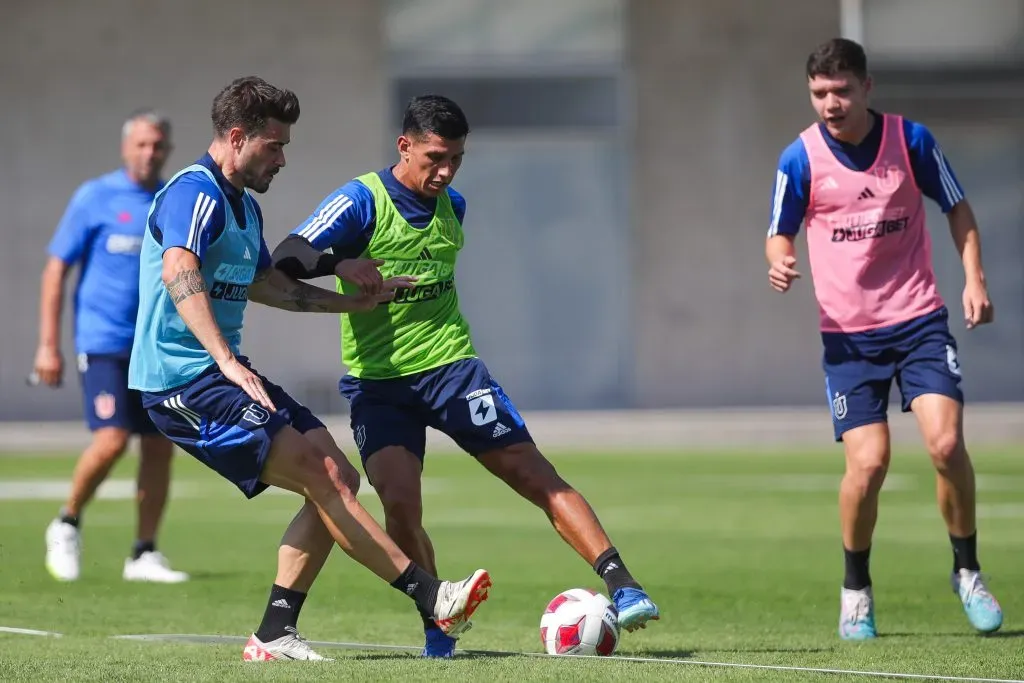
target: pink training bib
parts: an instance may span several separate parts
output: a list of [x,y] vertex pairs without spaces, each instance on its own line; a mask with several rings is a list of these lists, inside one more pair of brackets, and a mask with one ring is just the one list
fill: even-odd
[[926,227],[922,194],[915,181],[904,138],[902,117],[885,113],[881,146],[874,164],[864,172],[849,169],[836,159],[816,123],[800,134],[810,163],[810,193],[805,220],[812,280],[820,312],[822,332],[856,332],[893,325],[931,312],[944,305],[936,284],[932,261],[930,236]]

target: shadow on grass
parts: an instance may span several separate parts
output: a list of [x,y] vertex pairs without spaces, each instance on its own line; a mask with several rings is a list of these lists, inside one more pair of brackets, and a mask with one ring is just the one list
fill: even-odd
[[946,632],[936,633],[932,632],[928,633],[896,632],[886,632],[879,634],[879,638],[896,637],[919,637],[923,636],[942,637],[971,638],[980,638],[984,639],[991,638],[1024,638],[1024,630],[1004,630],[989,634],[985,634],[976,632]]

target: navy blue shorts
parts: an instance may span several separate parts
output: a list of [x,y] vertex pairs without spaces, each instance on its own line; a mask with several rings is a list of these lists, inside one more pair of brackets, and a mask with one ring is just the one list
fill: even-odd
[[346,375],[339,382],[340,393],[349,401],[354,438],[364,464],[371,455],[388,446],[403,446],[422,460],[425,452],[426,427],[432,427],[451,437],[458,446],[473,456],[519,443],[533,441],[523,419],[500,385],[493,379],[482,361],[471,358],[400,378],[386,379],[362,379]]
[[[267,394],[278,410],[272,413],[253,401],[243,390],[225,377],[215,363],[190,383],[169,391],[156,393],[142,392],[143,401],[158,430],[177,445],[239,488],[247,498],[252,498],[269,487],[259,480],[274,437],[286,424],[303,433],[325,426],[311,412],[286,393],[281,387],[260,376]],[[238,357],[239,361],[252,370],[246,357]]]
[[827,395],[831,411],[836,441],[842,441],[842,434],[856,427],[886,421],[891,381],[895,379],[902,395],[902,411],[909,412],[911,402],[920,395],[935,394],[947,396],[961,403],[964,399],[960,386],[961,374],[956,342],[949,330],[947,308],[942,308],[936,311],[893,326],[857,333],[822,333]]
[[112,427],[123,429],[135,434],[146,435],[159,433],[145,410],[140,393],[129,388],[128,381],[129,356],[80,354],[77,359],[83,396],[84,415],[89,429],[95,431],[101,428]]

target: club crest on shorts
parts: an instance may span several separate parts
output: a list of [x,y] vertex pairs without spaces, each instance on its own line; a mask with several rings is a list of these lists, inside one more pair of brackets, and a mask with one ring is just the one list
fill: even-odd
[[847,414],[847,399],[845,395],[841,395],[837,391],[832,401],[832,411],[835,419],[840,420],[844,419]]
[[269,411],[256,403],[252,403],[244,410],[243,419],[257,425],[261,425],[265,424],[269,421],[270,415]]
[[962,376],[961,368],[956,350],[952,345],[948,344],[946,346],[946,355],[947,365],[949,372],[958,377]]
[[469,400],[468,405],[471,419],[473,424],[477,426],[482,426],[495,421],[497,418],[497,413],[494,402],[493,395],[487,394],[478,396]]
[[116,413],[116,400],[115,396],[107,392],[100,392],[94,399],[94,411],[97,418],[101,420],[110,420]]

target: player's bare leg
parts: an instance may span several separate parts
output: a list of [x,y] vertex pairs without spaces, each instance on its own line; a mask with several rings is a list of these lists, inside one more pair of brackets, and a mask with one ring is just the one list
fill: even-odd
[[845,562],[845,575],[841,594],[840,637],[850,640],[861,640],[875,637],[877,633],[875,626],[873,596],[869,571],[869,558],[872,538],[877,519],[879,495],[887,472],[891,456],[889,427],[886,423],[880,422],[854,428],[843,434],[846,468],[840,487],[839,504]]
[[[316,506],[307,499],[285,531],[278,550],[278,568],[274,583],[271,589],[262,622],[255,633],[255,637],[264,650],[275,651],[286,645],[292,658],[305,659],[321,659],[298,634],[298,621],[301,610],[311,587],[325,564],[334,545],[334,540],[323,523]],[[360,485],[359,475],[342,453],[325,427],[305,432],[304,436],[322,451],[329,454],[338,465],[342,480],[353,493],[357,493]]]
[[[366,461],[367,474],[381,501],[385,515],[385,527],[389,535],[404,552],[420,566],[437,576],[437,570],[434,549],[428,534],[423,527],[422,488],[422,461],[414,454],[402,446],[388,446],[372,454]],[[420,608],[420,614],[423,621],[426,641],[422,656],[444,658],[454,656],[455,640],[442,634],[429,614]]]
[[848,551],[859,552],[869,550],[877,519],[879,496],[891,458],[889,429],[887,423],[875,423],[855,428],[843,434],[846,468],[840,487],[839,497],[843,544]]
[[136,538],[140,541],[154,542],[166,507],[169,493],[173,452],[173,444],[161,435],[148,435],[140,436],[140,459],[137,477],[137,497],[138,509]]
[[[441,581],[412,562],[385,533],[369,513],[363,508],[342,478],[342,469],[331,455],[322,451],[293,428],[285,426],[274,438],[260,478],[264,483],[295,492],[305,497],[312,503],[335,542],[351,557],[396,588],[415,600],[418,606],[431,613],[440,627],[452,635],[460,633],[479,605],[487,598],[491,580],[486,571],[479,570],[462,582],[454,583]],[[273,659],[272,653],[247,645],[244,659]],[[286,651],[280,658],[292,658]]]
[[126,580],[165,583],[180,583],[190,579],[187,573],[171,569],[169,562],[156,548],[157,533],[168,500],[173,452],[173,444],[160,434],[147,434],[140,437],[140,457],[137,478],[137,531],[132,556],[126,560],[123,575]]
[[926,447],[936,471],[937,498],[940,509],[951,536],[964,538],[975,534],[975,480],[973,467],[965,446],[962,430],[962,407],[960,403],[948,397],[936,394],[927,394],[916,397],[911,405]]
[[366,467],[368,476],[378,494],[384,508],[386,529],[390,537],[420,566],[436,574],[436,562],[433,546],[422,524],[422,463],[418,457],[404,447],[392,446],[381,449],[367,459]]
[[80,516],[86,505],[92,500],[96,491],[125,450],[131,435],[128,430],[118,427],[103,427],[95,431],[91,442],[78,460],[72,476],[72,484],[69,496],[63,510],[70,516]]
[[647,621],[659,619],[658,609],[629,572],[586,499],[559,476],[553,465],[541,453],[533,443],[525,442],[477,455],[477,460],[493,474],[508,484],[511,488],[545,512],[557,532],[578,554],[590,563],[606,583],[610,595],[618,608],[620,626],[630,631],[645,627]]
[[46,567],[54,578],[64,581],[73,581],[79,579],[81,542],[79,528],[82,512],[125,449],[130,437],[129,431],[119,427],[103,427],[93,432],[91,443],[79,457],[72,476],[71,491],[58,519],[51,522],[46,532],[46,542],[47,548]]
[[959,402],[946,396],[937,394],[925,394],[915,398],[911,404],[927,449],[936,470],[936,489],[938,504],[947,526],[954,553],[954,564],[951,580],[953,589],[959,596],[972,626],[983,632],[994,632],[1002,625],[1002,610],[981,578],[977,552],[976,515],[976,491],[974,470],[965,445],[962,426],[963,408]]

